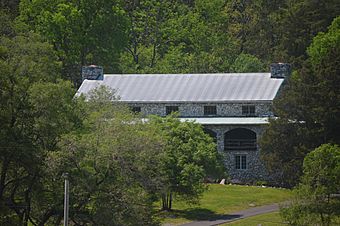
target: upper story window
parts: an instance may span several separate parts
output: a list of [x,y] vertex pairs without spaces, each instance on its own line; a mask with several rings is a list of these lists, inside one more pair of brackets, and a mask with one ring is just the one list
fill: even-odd
[[204,106],[204,115],[216,115],[217,113],[216,106]]
[[168,115],[172,113],[173,112],[178,112],[179,110],[178,106],[166,106],[166,115]]
[[131,108],[131,111],[135,113],[140,113],[141,111],[141,107],[139,106],[135,106]]
[[255,114],[255,105],[243,105],[242,108],[242,115],[249,116],[254,116]]

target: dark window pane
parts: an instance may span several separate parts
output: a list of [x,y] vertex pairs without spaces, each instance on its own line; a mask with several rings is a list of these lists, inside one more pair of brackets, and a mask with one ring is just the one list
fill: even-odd
[[255,115],[255,105],[243,105],[242,108],[242,115],[248,116],[252,116]]
[[242,115],[246,115],[248,111],[248,110],[247,106],[242,106]]
[[246,156],[244,155],[242,156],[241,157],[241,169],[246,169],[247,168],[246,165]]
[[255,106],[254,105],[250,105],[249,108],[249,113],[252,115],[256,114],[255,113]]
[[235,157],[235,167],[236,169],[240,169],[240,157],[241,156],[237,155]]
[[217,113],[216,106],[204,106],[204,115],[216,115]]
[[173,112],[178,112],[179,110],[178,106],[166,106],[166,115],[168,115],[172,113]]
[[235,155],[235,168],[238,169],[247,169],[247,166],[246,155]]
[[135,106],[136,107],[132,107],[131,111],[132,109],[132,112],[139,113],[141,112],[141,107]]

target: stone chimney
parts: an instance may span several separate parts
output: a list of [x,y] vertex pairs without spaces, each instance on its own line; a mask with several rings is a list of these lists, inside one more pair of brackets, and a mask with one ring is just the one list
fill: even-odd
[[82,69],[82,81],[86,80],[84,79],[93,80],[103,80],[104,76],[103,72],[103,68],[101,66],[91,65],[89,66],[83,66]]
[[291,74],[291,65],[287,63],[274,63],[270,65],[271,78],[284,78],[284,79],[290,76]]

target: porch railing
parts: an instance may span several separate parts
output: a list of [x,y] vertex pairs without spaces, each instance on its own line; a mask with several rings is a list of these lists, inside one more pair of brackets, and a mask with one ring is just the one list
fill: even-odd
[[225,142],[225,150],[256,150],[257,148],[257,144],[256,139],[226,139]]

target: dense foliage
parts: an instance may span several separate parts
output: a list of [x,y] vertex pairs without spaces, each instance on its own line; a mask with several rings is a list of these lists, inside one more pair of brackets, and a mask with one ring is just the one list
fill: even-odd
[[176,196],[189,202],[197,202],[199,197],[205,189],[204,180],[208,177],[214,178],[223,177],[224,169],[223,164],[216,148],[216,145],[211,137],[203,131],[201,125],[190,122],[180,122],[180,120],[171,116],[165,118],[157,117],[152,117],[150,123],[160,130],[160,134],[163,134],[164,140],[164,157],[161,162],[161,166],[158,170],[163,174],[162,178],[163,184],[160,192],[162,200],[162,210],[171,210],[172,206],[173,197]]
[[302,69],[295,73],[286,86],[282,94],[274,103],[274,109],[280,118],[271,121],[269,128],[265,131],[262,141],[263,158],[265,159],[268,167],[276,177],[276,182],[280,182],[282,186],[293,186],[299,183],[298,179],[302,172],[302,163],[304,158],[307,153],[324,143],[330,143],[340,144],[340,107],[338,103],[340,102],[340,67],[338,63],[340,60],[340,17],[336,17],[326,33],[319,33],[314,39],[308,50],[309,57]]
[[[55,1],[41,0],[32,1],[22,0],[20,6],[6,1],[3,3],[8,9],[19,8],[19,15],[16,21],[25,25],[27,29],[37,31],[53,45],[61,62],[64,77],[72,80],[76,86],[80,84],[80,67],[87,64],[97,64],[105,67],[105,71],[109,73],[192,73],[225,72],[254,72],[268,70],[268,65],[273,62],[292,62],[295,68],[300,68],[307,55],[305,50],[317,33],[325,30],[340,10],[340,3],[335,0],[326,0],[321,2],[296,0],[274,1],[258,0],[254,1],[240,0],[204,0],[182,1],[130,0],[126,1],[94,0],[69,1],[59,0]],[[240,66],[241,62],[249,67]]]
[[295,190],[295,200],[287,207],[281,209],[281,213],[285,220],[291,225],[321,225],[325,226],[331,225],[335,225],[338,217],[340,216],[340,201],[337,196],[340,191],[340,148],[338,145],[324,144],[312,151],[305,157],[303,165],[303,175],[300,185]]
[[[102,87],[91,93],[86,102],[81,98],[77,100],[78,109],[81,109],[82,126],[68,134],[64,134],[58,145],[58,149],[47,156],[48,165],[46,168],[45,185],[47,185],[44,190],[40,192],[40,198],[36,204],[32,218],[40,222],[43,217],[49,214],[48,223],[56,222],[62,218],[62,196],[61,175],[65,172],[69,172],[70,186],[70,221],[78,225],[139,225],[157,225],[152,216],[153,210],[152,204],[156,197],[153,193],[159,188],[160,176],[158,169],[163,155],[161,151],[162,141],[155,128],[143,123],[122,104],[112,104],[115,98],[114,93]],[[55,205],[48,204],[53,202]]]
[[[18,33],[11,31],[9,36],[2,36],[0,40],[0,107],[0,162],[1,166],[0,193],[1,223],[5,225],[16,225],[27,224],[31,210],[31,201],[33,194],[37,192],[42,182],[43,174],[42,169],[46,163],[42,160],[48,150],[53,150],[61,133],[65,133],[75,126],[77,122],[73,116],[71,104],[74,91],[71,86],[70,82],[59,80],[60,74],[60,65],[51,45],[43,40],[39,35],[31,32],[25,33]],[[12,218],[14,213],[17,218]]]

